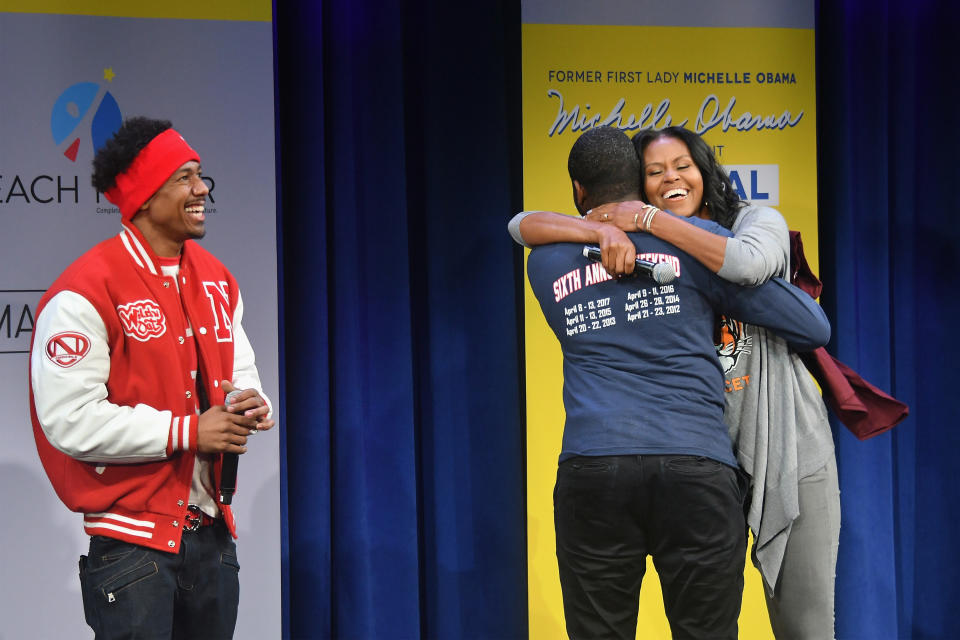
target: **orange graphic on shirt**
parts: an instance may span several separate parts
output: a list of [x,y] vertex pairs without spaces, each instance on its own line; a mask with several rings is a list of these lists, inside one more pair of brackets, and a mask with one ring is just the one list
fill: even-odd
[[715,339],[716,350],[725,376],[734,370],[741,355],[751,353],[752,337],[745,335],[744,324],[731,318],[721,316]]

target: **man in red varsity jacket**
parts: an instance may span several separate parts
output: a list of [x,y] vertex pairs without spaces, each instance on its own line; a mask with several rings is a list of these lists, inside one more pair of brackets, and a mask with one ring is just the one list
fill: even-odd
[[220,485],[224,454],[244,454],[248,437],[273,426],[270,404],[262,393],[253,351],[241,325],[243,305],[236,281],[224,265],[194,241],[204,236],[207,187],[202,180],[199,156],[166,121],[132,118],[95,154],[93,183],[122,213],[121,233],[96,245],[70,265],[45,294],[38,306],[30,363],[30,393],[33,428],[40,458],[57,494],[70,509],[83,514],[83,526],[91,538],[88,556],[81,556],[80,574],[86,620],[99,638],[230,638],[235,626],[239,593],[234,518]]

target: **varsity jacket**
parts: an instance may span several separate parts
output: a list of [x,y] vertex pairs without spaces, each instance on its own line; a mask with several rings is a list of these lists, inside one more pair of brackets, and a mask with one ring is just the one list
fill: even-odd
[[[195,462],[201,393],[211,406],[225,402],[220,380],[231,380],[238,389],[261,387],[252,349],[241,327],[242,305],[236,281],[223,264],[192,240],[184,243],[177,279],[163,274],[157,257],[137,228],[125,223],[119,235],[101,242],[75,261],[51,286],[38,305],[30,362],[30,399],[32,423],[39,456],[56,493],[69,509],[84,514],[84,528],[89,535],[102,535],[169,552],[178,553]],[[230,506],[218,505],[233,536],[237,537]],[[219,454],[214,461],[214,479],[219,482],[221,462]]]

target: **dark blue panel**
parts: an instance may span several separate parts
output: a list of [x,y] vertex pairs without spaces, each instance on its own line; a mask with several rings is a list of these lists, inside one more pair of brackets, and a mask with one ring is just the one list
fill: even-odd
[[951,42],[960,19],[956,3],[931,1],[901,3],[849,0],[818,5],[818,96],[821,258],[825,284],[824,304],[835,321],[833,352],[873,382],[911,405],[911,417],[892,432],[861,444],[842,429],[837,434],[843,516],[837,584],[837,638],[950,638],[960,636],[960,622],[956,615],[958,550],[952,524],[960,507],[960,489],[955,481],[955,456],[960,440],[955,423],[953,372],[960,348],[952,333],[960,307],[952,272],[957,265],[960,231],[949,212],[956,209],[953,187],[960,177],[954,157],[960,138],[953,124],[957,94],[939,89],[958,61]]
[[519,8],[492,5],[483,16],[444,5],[368,1],[276,4],[283,279],[286,410],[286,462],[285,633],[291,637],[396,638],[526,637],[523,441],[516,257],[504,223],[519,206]]

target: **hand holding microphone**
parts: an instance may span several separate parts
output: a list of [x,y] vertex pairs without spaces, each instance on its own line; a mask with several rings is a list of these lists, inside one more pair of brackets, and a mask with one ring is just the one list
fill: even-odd
[[[656,263],[638,258],[635,258],[635,268],[634,273],[640,273],[649,277],[659,284],[666,284],[672,282],[677,276],[675,269],[671,264],[664,262]],[[583,252],[584,257],[597,262],[602,261],[602,255],[600,247],[592,245],[584,245]]]
[[224,408],[232,414],[255,419],[256,423],[248,435],[253,435],[258,432],[267,430],[274,426],[274,420],[266,418],[271,410],[258,392],[254,389],[235,389],[230,381],[223,379],[221,388],[226,394]]
[[221,389],[227,393],[224,405],[215,405],[200,415],[198,430],[198,449],[205,453],[222,453],[223,457],[220,481],[220,499],[223,504],[231,504],[232,496],[235,491],[238,457],[247,451],[246,444],[247,437],[260,430],[265,430],[274,426],[274,421],[266,418],[270,409],[254,389],[236,390],[230,381],[223,380]]
[[[220,495],[220,502],[225,505],[230,505],[232,502],[232,497],[236,490],[236,482],[239,454],[224,452],[222,458],[221,476],[219,485]],[[239,402],[242,391],[234,389],[228,392],[225,399],[224,409],[228,410],[231,405]],[[250,429],[249,435],[256,433],[256,429]]]

